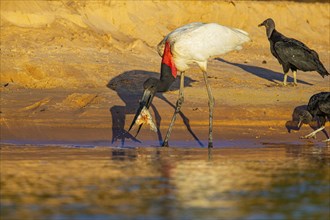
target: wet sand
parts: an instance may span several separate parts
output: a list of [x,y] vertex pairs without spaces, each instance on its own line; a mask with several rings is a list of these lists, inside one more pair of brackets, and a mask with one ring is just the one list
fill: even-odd
[[330,152],[329,148],[310,145],[287,145],[266,143],[257,147],[249,148],[237,146],[210,150],[198,148],[123,148],[67,146],[17,146],[1,145],[1,219],[135,219],[139,218],[146,219],[301,219],[328,219],[330,200],[329,196]]

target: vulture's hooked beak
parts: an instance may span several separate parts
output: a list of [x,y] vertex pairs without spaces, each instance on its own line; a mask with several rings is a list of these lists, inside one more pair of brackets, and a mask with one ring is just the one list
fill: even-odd
[[[153,98],[155,94],[155,91],[149,88],[146,88],[144,91],[142,98],[139,102],[139,108],[138,108],[133,120],[129,128],[128,132],[129,132],[135,123],[137,119],[144,107],[146,107],[148,110],[152,102]],[[137,136],[142,126],[142,123],[139,127],[137,132],[135,136]]]
[[266,26],[265,21],[261,23],[257,26],[259,27],[264,26]]
[[297,128],[300,128],[302,124],[303,118],[301,117],[299,117],[299,121],[297,126],[299,127]]

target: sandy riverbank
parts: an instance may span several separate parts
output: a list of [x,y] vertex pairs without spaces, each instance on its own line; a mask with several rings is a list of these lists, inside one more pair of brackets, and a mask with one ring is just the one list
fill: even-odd
[[[244,46],[243,50],[227,54],[209,61],[209,69],[210,81],[216,101],[215,112],[215,140],[271,140],[300,141],[298,137],[309,132],[311,128],[305,127],[298,133],[288,134],[285,125],[295,107],[306,104],[312,94],[322,91],[329,91],[330,77],[324,79],[315,72],[298,72],[298,87],[280,87],[275,85],[283,80],[282,68],[270,53],[264,29],[256,26],[265,19],[271,17],[276,21],[277,29],[284,34],[302,41],[317,51],[326,68],[330,70],[330,34],[329,3],[266,2],[208,2],[171,1],[165,2],[131,2],[57,1],[1,1],[1,141],[36,142],[72,142],[107,143],[111,145],[132,144],[137,143],[133,136],[126,132],[135,112],[142,90],[142,83],[150,76],[159,77],[160,59],[156,51],[156,45],[167,33],[179,26],[195,21],[214,22],[242,29],[250,33],[252,41]],[[192,141],[198,146],[197,138],[204,142],[207,138],[208,116],[207,96],[200,71],[196,66],[192,66],[187,74],[184,105],[182,109],[183,119],[178,118],[173,135],[171,140]],[[161,133],[155,134],[145,127],[137,138],[141,141],[162,140],[174,110],[169,103],[175,103],[177,97],[178,81],[170,91],[155,98],[153,111],[160,126]],[[325,138],[320,134],[317,141]]]

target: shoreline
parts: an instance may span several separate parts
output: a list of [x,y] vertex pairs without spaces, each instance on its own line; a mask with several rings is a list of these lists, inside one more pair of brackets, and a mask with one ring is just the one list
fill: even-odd
[[[326,69],[330,70],[329,12],[330,4],[285,2],[214,2],[203,2],[203,11],[200,2],[193,4],[186,2],[120,2],[110,5],[105,2],[86,2],[86,4],[51,2],[17,2],[1,2],[1,56],[0,99],[1,103],[0,114],[1,140],[37,140],[92,141],[117,141],[121,144],[123,137],[134,140],[135,133],[127,134],[126,132],[138,106],[138,102],[143,92],[143,82],[150,77],[158,78],[161,59],[155,49],[158,42],[170,31],[181,25],[196,21],[207,22],[217,22],[223,25],[239,28],[248,32],[252,41],[243,45],[243,50],[208,59],[209,82],[215,99],[214,118],[215,140],[268,138],[276,140],[300,141],[299,137],[312,131],[306,125],[298,132],[288,134],[284,124],[292,118],[292,113],[295,107],[307,105],[309,98],[318,92],[330,90],[330,77],[323,78],[316,72],[297,72],[298,86],[280,86],[283,79],[283,71],[281,66],[271,53],[264,29],[256,26],[266,18],[271,17],[275,20],[277,29],[285,35],[301,41],[317,52]],[[185,76],[185,101],[182,107],[182,114],[175,123],[174,132],[170,140],[185,140],[206,139],[208,131],[208,112],[207,95],[201,71],[196,65],[191,65]],[[179,76],[168,92],[156,95],[151,111],[154,119],[160,127],[161,134],[154,134],[144,127],[138,137],[142,140],[160,141],[167,130],[178,95]],[[288,82],[293,83],[292,73],[288,73]],[[323,134],[318,134],[318,140],[323,140]],[[156,18],[153,12],[158,9]],[[221,13],[214,7],[221,9]]]

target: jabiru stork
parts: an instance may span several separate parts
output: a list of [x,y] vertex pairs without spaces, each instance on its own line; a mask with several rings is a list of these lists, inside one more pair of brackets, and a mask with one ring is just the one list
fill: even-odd
[[[208,95],[209,115],[209,124],[208,147],[213,147],[213,139],[212,135],[213,123],[213,114],[214,100],[208,80],[207,71],[207,62],[209,57],[224,54],[231,51],[242,49],[242,44],[251,40],[250,39],[247,32],[239,29],[223,26],[216,23],[200,23],[199,22],[185,25],[176,29],[170,33],[158,44],[157,49],[159,54],[162,58],[160,79],[152,78],[148,78],[144,83],[144,93],[140,101],[140,105],[129,129],[130,131],[141,112],[144,107],[149,108],[152,102],[155,93],[167,91],[176,78],[179,71],[180,73],[180,83],[179,96],[175,106],[175,110],[162,146],[168,146],[168,142],[174,123],[184,101],[184,75],[190,64],[195,63],[199,66],[202,71]],[[142,125],[139,126],[138,133]]]

